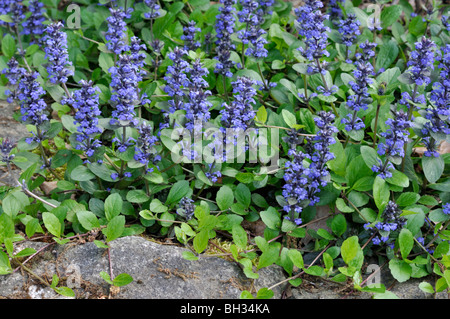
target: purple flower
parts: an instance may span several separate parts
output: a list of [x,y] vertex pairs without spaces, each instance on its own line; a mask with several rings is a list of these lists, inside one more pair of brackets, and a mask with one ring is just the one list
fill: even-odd
[[145,4],[150,8],[150,12],[144,14],[145,18],[148,19],[155,19],[157,18],[162,14],[159,12],[160,8],[160,7],[157,0],[144,0]]
[[443,213],[447,215],[450,215],[450,203],[447,203],[443,205]]
[[131,56],[131,59],[136,66],[139,67],[143,67],[145,63],[144,61],[146,57],[146,53],[141,52],[146,50],[147,49],[146,45],[141,43],[141,39],[137,37],[133,37],[132,36],[131,41],[129,48]]
[[72,98],[62,100],[61,104],[70,104],[75,110],[74,122],[77,126],[77,130],[79,134],[76,134],[76,140],[81,143],[77,145],[76,148],[84,151],[88,157],[91,157],[95,151],[101,144],[99,140],[94,137],[102,132],[102,131],[98,125],[98,118],[101,114],[99,107],[99,91],[98,87],[93,87],[93,82],[91,81],[87,82],[81,79],[80,83],[82,88],[74,92]]
[[203,67],[199,59],[193,63],[192,67],[186,68],[186,73],[190,75],[188,99],[190,100],[183,106],[186,111],[186,117],[188,121],[186,124],[186,129],[193,130],[195,125],[201,125],[210,119],[210,109],[213,104],[206,99],[212,94],[210,90],[205,90],[209,85],[207,81],[203,78],[208,74],[208,70]]
[[327,33],[331,30],[325,26],[324,22],[328,19],[328,15],[323,15],[320,10],[323,6],[322,2],[314,0],[306,0],[304,6],[301,7],[295,10],[297,16],[296,27],[301,37],[304,37],[304,46],[298,49],[305,58],[309,61],[308,72],[310,74],[319,73],[326,74],[326,62],[320,63],[320,59],[324,56],[330,55],[326,49],[328,42],[328,37]]
[[47,105],[42,97],[46,93],[41,86],[37,80],[38,74],[37,72],[31,73],[26,72],[22,77],[17,90],[18,90],[17,99],[18,97],[20,108],[21,106],[22,121],[38,126],[49,120],[45,111]]
[[241,30],[237,33],[239,39],[241,39],[243,44],[249,44],[249,46],[245,52],[245,55],[255,57],[256,59],[261,58],[267,57],[268,52],[264,45],[268,42],[262,36],[267,33],[261,27],[261,25],[264,21],[263,17],[264,11],[258,8],[259,7],[258,2],[251,0],[241,0],[240,3],[242,6],[242,10],[237,13],[240,22],[246,24],[245,29]]
[[46,52],[46,58],[50,61],[47,65],[47,70],[50,82],[54,84],[65,83],[67,82],[69,76],[71,76],[75,73],[69,68],[73,65],[69,60],[67,38],[66,33],[61,31],[63,25],[60,21],[49,25],[46,29],[46,34],[43,39],[45,54]]
[[12,20],[12,22],[8,24],[13,28],[18,28],[18,27],[25,18],[25,14],[23,12],[23,5],[22,3],[15,0],[14,0],[10,2],[10,8],[9,13]]
[[223,104],[224,109],[219,112],[222,114],[221,120],[224,128],[231,128],[237,130],[241,130],[245,131],[251,124],[256,114],[253,109],[253,105],[255,102],[254,98],[256,94],[256,90],[252,87],[257,83],[255,81],[247,77],[238,77],[236,81],[232,82],[234,97],[234,101],[229,105],[226,103]]
[[171,97],[173,97],[173,99],[169,101],[170,109],[171,114],[177,110],[183,109],[183,99],[185,95],[183,88],[189,86],[189,82],[188,78],[186,74],[186,70],[189,66],[188,62],[184,60],[184,56],[188,53],[183,49],[175,46],[173,52],[169,53],[168,57],[172,60],[173,64],[168,66],[166,74],[164,78],[168,84],[164,87],[164,91]]
[[[334,114],[320,111],[317,118],[314,119],[319,130],[314,138],[309,138],[304,152],[293,149],[289,150],[288,154],[292,157],[291,161],[286,162],[284,176],[285,183],[283,186],[282,194],[287,204],[283,207],[284,211],[288,213],[288,220],[294,220],[306,205],[315,205],[320,200],[315,194],[320,192],[320,187],[326,187],[329,174],[325,164],[336,157],[329,150],[329,146],[335,143],[334,134],[338,130],[331,124],[334,120]],[[308,160],[312,161],[308,167],[303,163]]]
[[185,197],[183,197],[180,201],[178,207],[176,211],[177,213],[178,214],[187,220],[189,220],[194,216],[194,212],[196,207],[193,200],[189,198]]
[[410,58],[407,63],[408,68],[407,72],[411,75],[411,78],[417,86],[425,85],[428,85],[430,82],[430,69],[433,69],[434,57],[434,50],[435,46],[434,42],[422,36],[421,40],[415,43],[415,50],[410,53]]
[[142,164],[144,164],[147,169],[148,164],[154,164],[161,160],[161,156],[157,154],[155,147],[158,140],[158,138],[152,134],[153,132],[152,127],[143,122],[138,128],[139,136],[136,142],[134,159]]
[[129,9],[125,12],[119,8],[118,9],[110,8],[110,15],[107,19],[108,25],[108,30],[105,35],[105,39],[107,40],[107,48],[116,54],[120,54],[125,51],[128,51],[129,49],[125,42],[126,34],[127,30],[126,23],[124,20],[126,18],[130,18],[131,16],[132,9]]
[[[14,0],[3,0],[1,1],[0,2],[0,15],[8,15],[11,9],[10,6],[13,1],[14,3]],[[6,25],[6,22],[1,20],[0,21],[0,25]]]
[[337,20],[342,18],[343,15],[342,10],[340,6],[345,1],[343,0],[330,0],[328,3],[329,8],[329,12],[330,20],[333,21]]
[[341,35],[342,43],[348,47],[352,46],[354,43],[356,39],[357,35],[361,35],[359,28],[360,24],[361,24],[354,14],[348,14],[347,18],[345,20],[341,20],[338,26],[338,30]]
[[191,51],[190,50],[194,51],[202,45],[199,41],[195,40],[196,33],[201,31],[201,29],[196,27],[196,22],[194,21],[190,21],[187,26],[183,27],[183,31],[184,33],[181,37],[181,38],[185,43],[184,49],[187,51]]
[[12,150],[16,145],[17,144],[13,142],[8,138],[4,138],[0,144],[1,161],[5,163],[9,163],[14,159],[15,155],[10,153]]
[[450,20],[449,16],[442,16],[441,21],[443,25],[447,30],[448,31],[450,32]]
[[27,20],[22,23],[23,29],[22,34],[42,35],[45,31],[45,27],[42,23],[46,20],[43,14],[45,12],[44,4],[37,0],[31,0],[29,3],[28,9],[31,13]]
[[215,28],[217,33],[216,50],[217,56],[213,58],[219,61],[218,62],[215,67],[215,72],[223,75],[229,77],[233,76],[230,70],[234,64],[230,59],[231,51],[235,49],[235,45],[231,41],[231,36],[235,30],[235,18],[233,14],[235,10],[233,6],[236,2],[236,0],[219,0],[224,5],[219,8],[220,14],[216,16],[216,21]]
[[115,66],[109,69],[112,79],[110,86],[111,86],[111,101],[114,107],[112,114],[111,124],[116,125],[137,125],[137,119],[135,119],[135,107],[149,102],[146,98],[146,96],[139,97],[140,90],[137,86],[142,79],[143,73],[131,55],[120,55],[118,60]]

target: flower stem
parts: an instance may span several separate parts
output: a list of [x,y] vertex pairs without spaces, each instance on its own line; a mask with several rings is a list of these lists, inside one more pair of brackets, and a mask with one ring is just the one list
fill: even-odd
[[379,103],[378,101],[377,106],[375,121],[374,128],[373,142],[373,146],[374,150],[376,148],[377,132],[378,121],[380,108],[380,101]]

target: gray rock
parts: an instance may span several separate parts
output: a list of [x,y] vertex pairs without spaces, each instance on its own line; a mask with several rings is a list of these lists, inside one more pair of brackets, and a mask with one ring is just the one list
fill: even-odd
[[[32,263],[27,265],[37,275],[51,280],[54,273],[58,274],[61,284],[72,288],[78,298],[153,299],[238,299],[242,291],[256,289],[282,281],[286,278],[279,267],[269,267],[260,271],[260,278],[253,285],[251,280],[245,277],[241,268],[235,263],[216,257],[205,257],[195,261],[186,260],[182,256],[182,252],[186,249],[179,247],[159,244],[137,236],[118,238],[110,243],[110,253],[111,265],[114,277],[122,273],[127,273],[133,277],[133,282],[120,288],[109,289],[109,285],[100,277],[100,272],[104,271],[109,273],[109,261],[106,249],[98,248],[94,243],[57,245],[53,245],[33,259]],[[17,273],[0,277],[0,296],[10,298],[52,298],[59,297],[49,288],[24,284],[30,279],[30,275]],[[28,247],[39,249],[45,244],[30,243],[22,243],[23,248]],[[275,293],[276,298],[280,297],[282,288],[276,288]],[[33,280],[34,285],[40,282]]]

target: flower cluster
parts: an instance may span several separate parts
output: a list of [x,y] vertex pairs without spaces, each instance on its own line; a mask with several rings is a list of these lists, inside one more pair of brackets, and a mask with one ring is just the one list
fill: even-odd
[[369,77],[374,75],[374,70],[372,64],[369,62],[365,62],[365,63],[357,61],[356,63],[356,68],[353,72],[354,78],[355,76],[355,81],[350,81],[349,84],[354,93],[354,94],[348,97],[347,102],[347,106],[354,112],[348,114],[347,118],[343,118],[341,122],[346,124],[345,129],[348,131],[363,129],[365,126],[361,119],[356,117],[356,113],[361,110],[368,110],[368,105],[371,101],[369,97],[368,86],[374,81]]
[[424,154],[426,156],[432,156],[439,157],[439,152],[437,151],[438,143],[435,138],[435,134],[439,134],[446,135],[450,134],[450,124],[449,126],[450,115],[450,45],[448,44],[442,47],[442,51],[438,51],[438,55],[437,60],[439,60],[440,76],[438,81],[434,82],[432,91],[431,91],[429,99],[431,100],[432,104],[427,107],[425,117],[428,121],[424,123],[424,125],[421,131],[424,136],[423,140],[427,150]]
[[208,70],[203,67],[199,59],[197,59],[192,65],[186,69],[186,73],[190,74],[190,80],[188,85],[189,91],[188,95],[189,101],[184,106],[186,113],[186,117],[188,121],[185,126],[189,130],[193,130],[195,125],[200,126],[205,122],[207,122],[210,118],[210,109],[213,104],[206,99],[212,94],[210,90],[205,90],[209,85],[207,81],[203,78],[208,74]]
[[269,15],[273,13],[272,8],[275,2],[275,0],[258,0],[258,3],[260,7],[263,11],[263,13],[264,15],[269,14]]
[[124,54],[119,56],[119,59],[115,65],[109,69],[112,79],[110,85],[112,89],[111,102],[115,108],[112,113],[112,117],[111,124],[116,125],[136,125],[137,121],[135,118],[135,111],[134,109],[137,105],[149,103],[145,96],[139,97],[139,91],[138,84],[142,79],[143,73],[135,62],[132,56]]
[[253,109],[254,98],[256,94],[256,90],[252,87],[257,83],[253,80],[245,76],[243,77],[238,77],[236,81],[232,82],[234,97],[234,101],[229,105],[226,103],[223,104],[223,108],[220,112],[222,116],[221,120],[224,128],[232,128],[236,130],[241,130],[245,131],[251,124],[255,116],[255,112]]
[[447,203],[443,205],[443,213],[447,215],[450,215],[450,203]]
[[22,23],[23,29],[22,34],[42,35],[45,31],[45,27],[42,23],[46,20],[43,14],[45,12],[44,5],[40,0],[31,0],[29,3],[28,9],[31,13],[27,20]]
[[129,49],[125,42],[125,40],[127,29],[126,24],[124,21],[125,18],[130,18],[131,16],[132,9],[128,9],[126,13],[120,8],[115,9],[110,7],[110,15],[107,19],[108,25],[108,30],[105,35],[105,39],[107,40],[107,48],[116,54],[120,54],[125,51],[128,51]]
[[[10,11],[10,6],[13,1],[14,3],[14,0],[3,0],[1,1],[0,2],[0,15],[8,15]],[[0,25],[6,25],[6,22],[2,20],[0,20]]]
[[87,157],[92,157],[95,151],[101,144],[99,140],[94,137],[103,131],[98,127],[98,118],[101,114],[99,107],[99,91],[98,87],[93,87],[93,82],[80,80],[81,89],[75,91],[70,99],[68,98],[61,101],[62,104],[69,104],[75,109],[74,122],[77,126],[77,130],[79,134],[76,135],[76,140],[81,143],[76,146],[76,149],[82,150],[86,153]]
[[[8,80],[9,84],[10,85],[15,87],[19,83],[21,78],[26,72],[25,68],[20,67],[18,62],[15,58],[11,58],[11,59],[7,64],[8,67],[3,70],[2,71],[2,72]],[[8,89],[9,90],[5,90],[5,94],[7,97],[7,102],[9,103],[13,103],[13,100],[17,99],[17,92],[16,90],[12,91]]]
[[330,0],[328,4],[329,10],[330,21],[336,21],[342,18],[343,15],[342,10],[340,6],[345,1],[343,0]]
[[160,8],[160,7],[157,0],[144,0],[145,4],[150,8],[150,12],[144,14],[144,17],[147,19],[155,19],[157,18],[162,14],[159,12]]
[[26,17],[23,11],[24,10],[22,2],[18,2],[14,0],[10,2],[10,9],[9,13],[11,17],[12,21],[9,25],[13,28],[18,28],[18,27],[25,18]]
[[[383,212],[381,217],[384,222],[379,222],[375,224],[375,229],[370,223],[366,223],[363,227],[367,230],[371,230],[374,236],[376,231],[380,234],[373,237],[372,241],[374,245],[380,245],[381,243],[385,243],[389,240],[389,236],[390,232],[395,231],[400,231],[404,227],[406,223],[406,219],[401,216],[402,210],[398,208],[397,204],[393,201],[389,201]],[[389,246],[393,246],[392,242]]]
[[[331,112],[320,111],[317,118],[314,119],[319,130],[317,134],[314,138],[309,138],[305,149],[305,153],[291,148],[288,153],[293,158],[285,164],[284,178],[285,182],[282,193],[287,203],[283,208],[288,214],[285,218],[293,221],[297,224],[301,224],[301,219],[297,214],[301,213],[303,209],[306,205],[315,205],[320,199],[315,195],[320,191],[319,187],[325,187],[328,183],[329,172],[326,167],[326,163],[335,158],[334,154],[330,152],[329,147],[335,143],[334,134],[338,130],[333,126],[334,116]],[[304,164],[309,160],[310,161],[309,168]]]
[[442,16],[441,21],[443,25],[447,30],[448,31],[450,32],[450,16]]
[[155,164],[161,160],[161,157],[157,153],[155,146],[157,141],[158,141],[157,137],[152,134],[153,130],[151,126],[143,122],[138,128],[139,136],[136,142],[134,159],[142,164],[146,165],[146,172],[150,174],[153,170],[153,168],[148,168],[148,164]]
[[251,44],[245,52],[245,55],[252,56],[256,58],[260,58],[267,57],[268,52],[264,46],[268,41],[262,37],[266,32],[261,27],[261,25],[264,21],[263,17],[264,11],[259,8],[258,2],[251,0],[241,0],[242,10],[237,13],[240,22],[246,24],[245,29],[239,31],[237,35],[244,45]]
[[361,52],[356,52],[355,56],[358,62],[364,63],[369,62],[375,55],[375,49],[377,45],[376,43],[370,42],[367,39],[366,41],[360,44],[359,47],[361,50]]
[[433,69],[434,57],[434,50],[435,46],[434,42],[430,40],[423,36],[422,39],[415,43],[415,50],[411,52],[409,61],[407,63],[408,69],[408,73],[411,74],[411,78],[414,83],[419,86],[426,85],[430,84],[430,69]]
[[65,32],[61,31],[63,25],[60,21],[49,25],[46,29],[46,34],[43,40],[46,57],[49,61],[47,68],[50,82],[54,84],[65,83],[67,82],[69,76],[75,74],[71,68],[72,64],[69,59],[68,51],[67,36]]
[[183,197],[180,201],[178,207],[177,211],[176,209],[177,214],[178,214],[187,220],[189,220],[193,217],[195,209],[195,205],[193,200],[189,198],[185,197]]
[[354,14],[348,14],[347,18],[343,20],[340,20],[340,22],[338,25],[338,30],[341,35],[343,44],[348,47],[352,46],[356,40],[357,36],[361,34],[359,28],[359,27],[361,23],[360,22]]
[[37,80],[39,75],[36,71],[31,73],[27,72],[21,78],[18,88],[18,95],[17,95],[21,109],[22,121],[29,123],[36,126],[40,126],[43,122],[48,121],[47,113],[45,115],[45,110],[47,105],[42,97],[46,93]]
[[217,56],[213,58],[219,61],[218,62],[215,67],[215,72],[223,75],[229,77],[233,76],[230,70],[233,66],[233,63],[230,59],[231,51],[235,49],[235,45],[231,41],[231,36],[234,32],[235,24],[235,18],[233,13],[236,9],[232,6],[236,3],[236,0],[219,0],[224,5],[219,8],[220,14],[216,18],[216,23],[215,27],[217,34],[216,48],[216,52]]
[[408,129],[412,127],[412,122],[408,120],[408,115],[401,110],[393,112],[393,118],[389,118],[386,123],[390,128],[385,132],[380,133],[381,136],[385,137],[385,142],[379,142],[377,151],[380,156],[384,155],[388,156],[384,164],[380,162],[372,167],[372,170],[378,174],[383,179],[392,177],[391,169],[393,169],[393,165],[390,162],[389,158],[404,157],[404,146],[408,141]]
[[300,47],[299,50],[304,57],[310,62],[308,69],[308,74],[320,73],[325,74],[326,63],[320,63],[320,59],[324,56],[330,55],[326,49],[328,42],[328,37],[327,33],[331,30],[323,23],[328,19],[328,15],[324,15],[320,10],[323,6],[322,1],[310,0],[306,0],[304,6],[301,7],[295,10],[297,16],[296,25],[300,36],[305,37],[305,47]]
[[146,45],[141,43],[141,39],[135,36],[131,38],[131,42],[129,47],[131,58],[131,59],[136,66],[140,68],[144,66],[145,62],[144,61],[146,57],[146,53],[141,52],[146,50],[147,49]]
[[202,45],[199,41],[195,40],[196,33],[201,31],[201,29],[196,27],[196,22],[194,21],[190,21],[187,26],[183,27],[183,31],[184,33],[181,37],[181,38],[185,43],[184,48],[186,51],[190,51],[190,50],[194,51]]
[[183,97],[186,95],[182,88],[189,85],[189,81],[186,74],[186,70],[189,66],[188,62],[184,60],[184,57],[187,53],[183,48],[175,47],[173,51],[167,55],[172,60],[173,64],[168,66],[165,78],[164,79],[168,84],[164,87],[164,91],[173,99],[169,101],[170,109],[171,114],[177,110],[183,109]]
[[14,144],[10,139],[6,138],[4,138],[0,144],[0,147],[1,161],[5,163],[9,163],[13,160],[15,156],[14,154],[10,154],[12,150],[15,146],[15,142]]

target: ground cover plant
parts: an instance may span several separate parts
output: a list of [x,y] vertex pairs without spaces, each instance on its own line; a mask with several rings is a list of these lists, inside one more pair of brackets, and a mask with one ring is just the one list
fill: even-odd
[[[2,186],[0,196],[0,275],[9,275],[17,266],[27,270],[26,262],[40,252],[30,248],[14,253],[15,244],[40,236],[60,245],[84,236],[109,252],[108,243],[122,236],[141,235],[160,239],[170,237],[187,248],[183,257],[194,261],[213,251],[240,264],[247,278],[258,278],[258,270],[276,263],[287,272],[291,286],[301,285],[303,274],[351,284],[354,290],[370,292],[377,298],[396,297],[381,284],[362,279],[369,259],[389,269],[397,282],[434,275],[435,285],[423,281],[419,288],[430,294],[449,290],[450,157],[444,149],[449,140],[450,92],[450,11],[441,1],[421,1],[422,6],[414,7],[407,1],[321,1],[307,0],[294,9],[290,2],[253,0],[187,1],[80,0],[69,3],[55,0],[1,1],[0,5],[1,53],[1,98],[20,107],[15,119],[27,125],[30,136],[17,141],[6,138],[1,141],[1,165],[8,172],[22,170],[15,187]],[[127,273],[113,277],[106,272],[100,274],[110,285],[124,285],[133,280]],[[274,285],[255,292],[243,291],[241,298],[272,298]],[[60,285],[56,275],[51,282],[40,279],[60,294],[74,296],[73,291]],[[302,257],[308,252],[316,252],[316,258],[307,265]],[[42,192],[42,185],[54,182],[50,193]],[[325,217],[315,218],[319,208],[329,210]],[[263,226],[257,234],[250,225]],[[230,243],[221,249],[221,240]],[[320,222],[320,228],[308,227]]]

